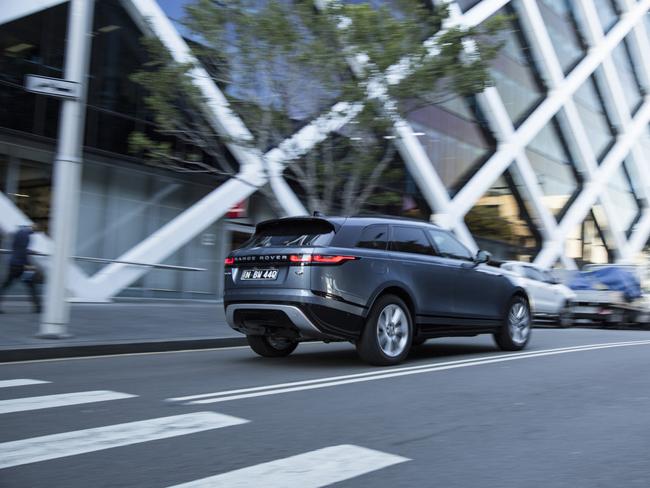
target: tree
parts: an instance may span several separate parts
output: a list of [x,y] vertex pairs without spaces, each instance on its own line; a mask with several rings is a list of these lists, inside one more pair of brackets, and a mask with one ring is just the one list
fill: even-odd
[[[352,4],[306,0],[197,0],[186,6],[183,23],[196,54],[254,136],[252,141],[233,141],[250,145],[264,153],[337,101],[365,101],[364,107],[351,124],[313,149],[308,155],[290,164],[285,175],[303,196],[310,210],[354,214],[373,206],[396,204],[405,170],[395,166],[395,141],[391,131],[393,121],[419,105],[436,103],[452,97],[474,95],[490,84],[489,64],[502,45],[497,35],[505,20],[498,16],[473,29],[452,28],[440,31],[449,14],[447,7],[433,7],[418,0],[395,0],[377,7],[370,3]],[[154,115],[157,136],[134,133],[131,137],[131,148],[142,155],[147,162],[181,171],[198,171],[229,175],[236,171],[223,146],[224,140],[211,131],[199,109],[203,99],[185,76],[191,67],[174,63],[161,45],[151,39],[144,41],[152,61],[132,77],[149,91],[145,102]],[[386,69],[407,58],[409,67],[400,69],[401,82],[387,84]],[[396,103],[388,111],[384,102],[370,92],[379,83]],[[364,55],[363,68],[350,70],[349,60]],[[165,138],[171,137],[184,143],[175,145]],[[463,49],[473,40],[473,53]]]

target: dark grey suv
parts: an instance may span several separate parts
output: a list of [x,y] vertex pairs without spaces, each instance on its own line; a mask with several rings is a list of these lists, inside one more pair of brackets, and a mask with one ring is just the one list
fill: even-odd
[[483,250],[474,255],[450,233],[432,224],[402,219],[367,217],[300,217],[267,221],[259,224],[252,238],[226,259],[224,306],[228,323],[232,328],[245,334],[252,349],[264,357],[288,356],[303,340],[348,341],[355,343],[360,357],[373,364],[388,365],[399,363],[406,357],[412,345],[419,345],[429,338],[447,336],[472,336],[484,333],[493,333],[498,346],[505,350],[523,349],[530,338],[531,314],[527,294],[498,269],[488,266],[489,255]]

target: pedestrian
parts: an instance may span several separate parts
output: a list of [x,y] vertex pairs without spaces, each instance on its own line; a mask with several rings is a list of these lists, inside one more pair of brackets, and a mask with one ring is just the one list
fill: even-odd
[[[12,246],[9,267],[9,272],[4,282],[0,288],[0,303],[5,292],[14,281],[20,279],[29,289],[35,313],[40,313],[41,309],[40,298],[37,291],[37,272],[35,272],[29,258],[30,251],[29,248],[31,237],[35,230],[35,225],[21,226],[14,236]],[[0,313],[4,312],[0,308]]]

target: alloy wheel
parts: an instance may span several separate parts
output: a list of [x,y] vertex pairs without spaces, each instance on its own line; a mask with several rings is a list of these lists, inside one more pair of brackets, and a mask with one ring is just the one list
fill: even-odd
[[397,304],[390,304],[385,306],[379,315],[377,326],[377,336],[380,348],[385,355],[391,357],[396,357],[403,353],[408,341],[409,329],[409,324],[407,315],[403,309]]
[[529,309],[526,303],[522,300],[516,300],[511,307],[508,316],[508,325],[511,337],[513,342],[519,345],[525,343],[530,333],[531,322]]

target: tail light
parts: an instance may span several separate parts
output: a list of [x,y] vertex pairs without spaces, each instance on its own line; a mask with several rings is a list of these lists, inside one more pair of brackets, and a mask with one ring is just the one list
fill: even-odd
[[305,254],[301,255],[290,255],[289,261],[292,263],[308,264],[333,265],[340,264],[344,262],[359,259],[358,257],[346,255],[336,255]]
[[[303,265],[339,265],[347,261],[358,260],[359,257],[347,255],[332,255],[310,254],[292,254],[283,256],[281,260],[276,260],[272,261],[263,259],[264,255],[257,259],[252,259],[236,263],[245,266],[277,265],[290,264],[294,265],[298,264]],[[235,258],[231,256],[224,258],[224,266],[229,267],[235,265]]]

